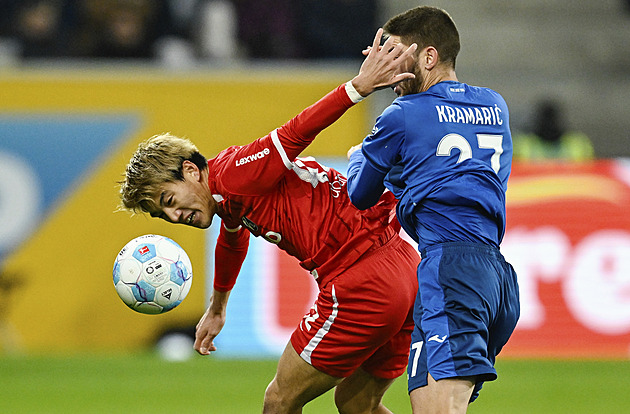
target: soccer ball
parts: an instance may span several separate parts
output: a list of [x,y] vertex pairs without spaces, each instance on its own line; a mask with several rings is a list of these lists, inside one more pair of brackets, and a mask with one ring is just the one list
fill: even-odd
[[186,253],[176,242],[164,236],[148,234],[138,237],[132,240],[121,249],[115,260],[113,270],[113,281],[117,294],[128,307],[137,312],[148,314],[158,314],[166,312],[178,306],[187,295],[191,287],[193,274],[190,260]]

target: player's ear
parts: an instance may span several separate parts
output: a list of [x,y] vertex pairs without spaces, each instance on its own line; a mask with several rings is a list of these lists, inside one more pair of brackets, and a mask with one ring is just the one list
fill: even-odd
[[420,62],[424,67],[425,69],[430,70],[438,64],[439,58],[439,54],[436,48],[432,46],[428,46],[425,50],[420,56]]
[[182,164],[182,172],[184,176],[184,178],[189,177],[195,181],[199,181],[200,177],[200,173],[199,169],[196,164],[188,160],[184,160]]

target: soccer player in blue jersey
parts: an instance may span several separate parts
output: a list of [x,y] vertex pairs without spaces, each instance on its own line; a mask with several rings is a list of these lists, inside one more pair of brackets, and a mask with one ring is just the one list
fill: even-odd
[[371,134],[358,146],[349,151],[348,190],[353,204],[362,209],[372,206],[387,187],[398,198],[397,217],[407,233],[417,242],[422,259],[418,269],[419,288],[414,311],[414,328],[408,367],[410,399],[414,413],[463,413],[478,394],[483,382],[496,379],[495,358],[512,334],[520,313],[517,279],[512,266],[506,262],[499,250],[505,227],[505,194],[511,167],[512,145],[507,106],[502,97],[492,90],[459,82],[455,72],[455,61],[460,48],[458,32],[450,16],[442,9],[421,6],[391,18],[383,28],[396,44],[418,44],[417,52],[409,59],[416,77],[398,84],[394,89],[398,97],[378,118]]

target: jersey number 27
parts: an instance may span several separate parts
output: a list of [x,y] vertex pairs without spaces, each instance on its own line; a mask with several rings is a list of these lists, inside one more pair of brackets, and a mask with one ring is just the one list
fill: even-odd
[[[450,156],[453,149],[458,149],[460,154],[457,163],[461,162],[472,157],[472,149],[470,143],[462,136],[458,134],[452,133],[444,136],[438,144],[436,154],[438,156]],[[476,134],[478,148],[493,150],[494,152],[491,157],[490,161],[491,167],[497,174],[500,167],[500,157],[503,152],[502,146],[503,140],[503,135],[485,134]]]

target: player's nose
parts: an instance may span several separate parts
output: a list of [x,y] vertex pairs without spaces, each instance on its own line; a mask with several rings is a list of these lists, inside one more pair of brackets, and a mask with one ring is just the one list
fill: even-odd
[[164,208],[163,211],[165,215],[168,219],[168,221],[175,223],[180,222],[180,220],[182,216],[182,214],[180,210],[175,208]]

